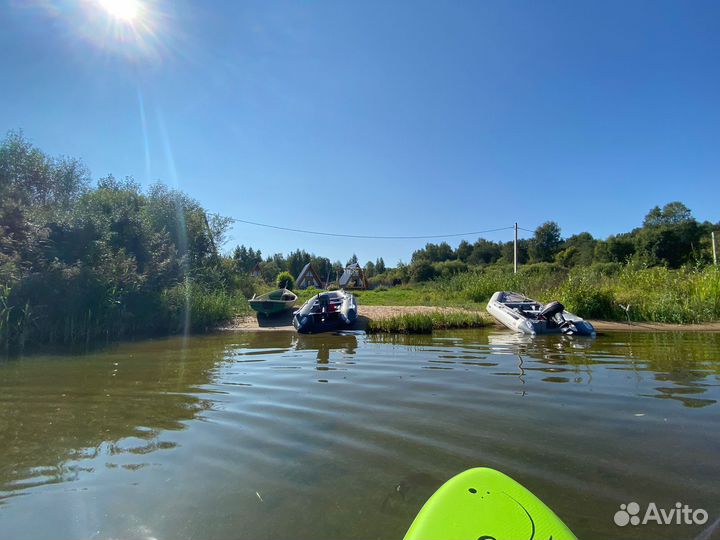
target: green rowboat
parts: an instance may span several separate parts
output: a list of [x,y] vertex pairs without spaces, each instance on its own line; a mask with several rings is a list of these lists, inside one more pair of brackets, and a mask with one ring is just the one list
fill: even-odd
[[280,289],[258,296],[254,296],[249,302],[251,308],[259,313],[267,315],[275,314],[292,307],[297,300],[297,296],[291,291],[287,289]]

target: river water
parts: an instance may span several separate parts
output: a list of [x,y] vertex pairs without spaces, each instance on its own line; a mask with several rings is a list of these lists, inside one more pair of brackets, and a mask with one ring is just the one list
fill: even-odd
[[671,509],[676,502],[707,510],[711,522],[719,514],[720,446],[720,334],[611,333],[590,341],[553,336],[527,339],[494,329],[437,333],[432,336],[299,335],[281,332],[238,333],[126,343],[84,355],[37,355],[0,362],[0,538],[400,538],[426,499],[450,476],[474,466],[492,466],[517,479],[547,503],[580,538],[689,538],[702,532],[702,526],[651,524],[620,528],[612,521],[621,504],[632,502]]

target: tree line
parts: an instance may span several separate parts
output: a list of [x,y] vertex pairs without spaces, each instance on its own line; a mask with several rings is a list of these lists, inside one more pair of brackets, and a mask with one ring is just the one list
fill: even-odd
[[[144,190],[130,178],[120,179],[109,176],[93,182],[85,166],[78,159],[49,156],[31,144],[21,133],[10,132],[0,144],[0,346],[7,351],[22,348],[24,344],[74,344],[143,334],[203,330],[233,316],[246,303],[245,298],[270,286],[284,270],[295,276],[310,262],[322,280],[334,280],[346,265],[360,262],[354,253],[345,263],[298,249],[286,255],[278,253],[266,256],[254,248],[239,245],[227,255],[222,251],[231,220],[209,212],[186,194],[158,183]],[[629,232],[598,240],[586,232],[563,239],[559,225],[551,220],[536,229],[532,238],[518,241],[519,263],[549,263],[568,268],[611,262],[675,268],[688,264],[703,265],[710,262],[710,231],[720,229],[720,223],[698,222],[684,203],[674,202],[650,209],[641,226]],[[513,242],[496,242],[481,238],[474,242],[463,241],[454,247],[445,242],[428,244],[414,252],[409,263],[389,267],[381,257],[363,264],[371,285],[398,285],[456,275],[480,267],[513,263]],[[257,267],[261,277],[249,275]]]
[[[606,239],[596,239],[588,231],[562,238],[560,226],[553,220],[538,226],[530,239],[518,239],[518,264],[552,263],[564,268],[585,267],[598,263],[630,263],[647,267],[662,266],[673,269],[688,265],[707,265],[712,261],[711,231],[720,231],[720,223],[698,222],[693,216],[689,208],[681,202],[676,201],[650,209],[640,226],[629,232],[610,236]],[[374,285],[392,285],[428,281],[436,278],[452,276],[475,268],[493,265],[512,264],[514,259],[514,245],[513,241],[501,242],[480,238],[473,243],[463,240],[455,247],[446,242],[428,244],[413,252],[409,265],[401,262],[394,267],[386,267],[382,257],[364,264],[366,275]],[[295,277],[309,261],[321,277],[333,276],[345,266],[358,261],[355,255],[344,265],[339,261],[332,262],[327,258],[298,249],[286,256],[276,254],[263,260],[261,252],[238,245],[233,256],[239,263],[238,268],[248,272],[257,262],[261,269],[263,278],[270,283],[279,271],[288,271]]]
[[10,133],[0,145],[0,343],[6,351],[22,348],[26,344],[69,344],[141,334],[199,330],[233,313],[232,292],[242,290],[243,280],[219,252],[231,221],[209,213],[195,200],[160,183],[144,191],[131,179],[102,178],[93,186],[87,169],[76,159],[50,157],[32,145],[19,133]]

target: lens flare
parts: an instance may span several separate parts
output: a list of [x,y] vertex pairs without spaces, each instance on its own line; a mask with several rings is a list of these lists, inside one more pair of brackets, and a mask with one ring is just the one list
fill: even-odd
[[118,20],[127,23],[131,23],[137,19],[141,10],[141,6],[138,0],[99,0],[100,5],[113,17]]

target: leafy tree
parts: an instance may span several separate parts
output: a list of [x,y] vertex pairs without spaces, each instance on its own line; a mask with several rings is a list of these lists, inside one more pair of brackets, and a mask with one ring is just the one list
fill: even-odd
[[592,264],[594,258],[596,242],[592,235],[586,232],[571,236],[565,240],[562,251],[557,254],[556,261],[567,267],[582,266],[588,266]]
[[659,206],[655,206],[646,216],[643,222],[643,227],[653,227],[667,225],[676,225],[694,220],[690,209],[685,205],[678,201],[667,203],[661,210]]
[[[518,264],[526,264],[529,260],[529,240],[525,239],[518,239]],[[514,260],[514,243],[512,241],[501,244],[501,261],[503,262],[512,264]]]
[[386,268],[385,263],[382,257],[376,259],[375,265],[375,269],[377,274],[381,274],[385,272]]
[[535,232],[529,246],[529,251],[531,262],[550,262],[554,260],[555,256],[560,250],[562,245],[562,241],[560,228],[556,222],[552,221],[548,221],[538,227]]
[[441,262],[455,258],[454,252],[450,245],[446,242],[443,242],[439,244],[427,243],[423,249],[415,251],[412,256],[411,262],[416,262],[421,260],[425,260],[429,262]]
[[304,267],[311,262],[311,255],[305,251],[299,249],[290,253],[287,258],[286,265],[287,270],[294,276],[298,276]]
[[473,247],[470,243],[463,239],[458,246],[456,250],[456,258],[464,262],[468,262],[468,260],[473,251]]
[[467,260],[467,262],[474,265],[485,264],[490,264],[495,262],[501,258],[501,248],[499,244],[481,238],[473,244],[471,253]]
[[358,260],[357,255],[353,253],[352,257],[348,260],[345,266],[347,267],[353,264],[358,264]]
[[271,258],[261,263],[260,267],[262,279],[268,284],[273,283],[277,276],[282,271],[281,267],[277,264],[276,260]]
[[319,275],[321,279],[327,280],[332,279],[333,267],[329,259],[325,257],[315,256],[317,255],[311,255],[310,261],[313,267]]

